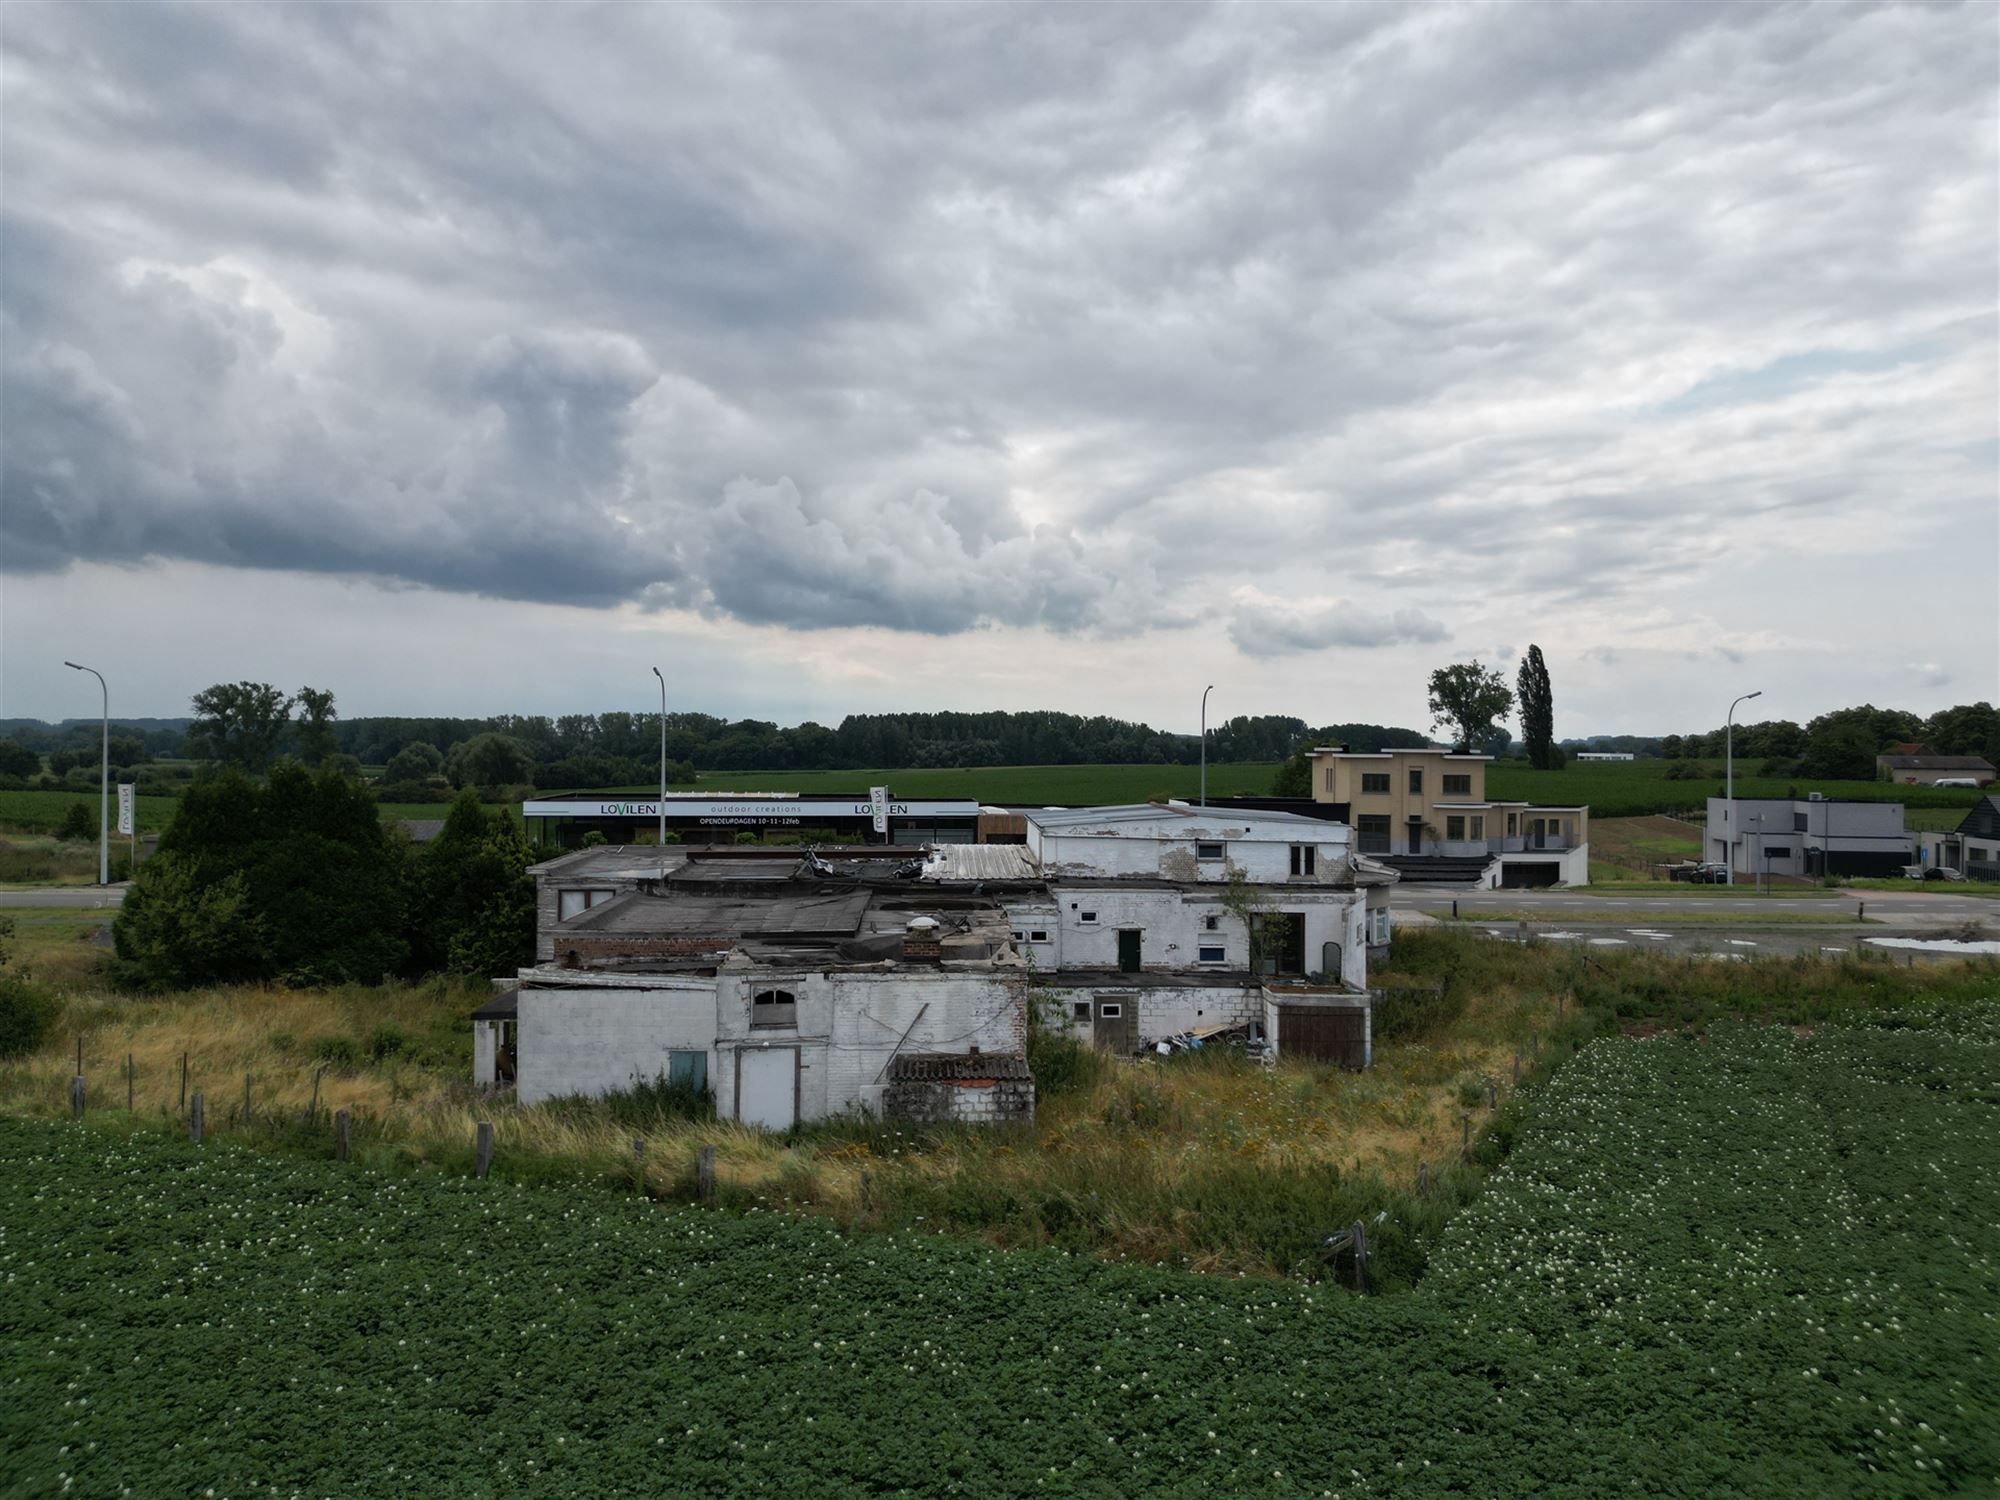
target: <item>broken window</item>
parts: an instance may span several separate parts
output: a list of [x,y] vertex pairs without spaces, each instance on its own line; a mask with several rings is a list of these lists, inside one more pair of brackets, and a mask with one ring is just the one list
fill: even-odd
[[1072,1006],[1072,1019],[1080,1021],[1089,1021],[1091,1017],[1091,1007],[1089,1001],[1073,1001]]
[[1219,931],[1220,919],[1219,915],[1211,914],[1204,917],[1204,929],[1208,931]]
[[751,1026],[756,1027],[792,1027],[796,1025],[796,1001],[792,992],[775,989],[757,992],[753,997],[751,1011]]

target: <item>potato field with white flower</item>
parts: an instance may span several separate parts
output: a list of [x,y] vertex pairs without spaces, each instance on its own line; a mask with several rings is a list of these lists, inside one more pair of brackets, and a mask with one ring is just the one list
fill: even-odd
[[19,1495],[1269,1494],[1535,1496],[1894,1496],[2000,1492],[2000,1012],[1987,1006],[1836,1028],[1723,1027],[1702,1036],[1592,1042],[1529,1102],[1521,1138],[1409,1295],[1362,1299],[1324,1285],[1200,1276],[929,1236],[845,1235],[823,1221],[663,1206],[602,1191],[406,1176],[45,1122],[0,1121],[0,1489]]

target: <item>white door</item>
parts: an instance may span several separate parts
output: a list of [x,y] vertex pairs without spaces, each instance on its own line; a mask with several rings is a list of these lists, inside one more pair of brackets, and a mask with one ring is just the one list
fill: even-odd
[[759,1125],[772,1130],[788,1130],[796,1121],[796,1088],[798,1053],[793,1047],[741,1051],[739,1057],[737,1116],[741,1123]]

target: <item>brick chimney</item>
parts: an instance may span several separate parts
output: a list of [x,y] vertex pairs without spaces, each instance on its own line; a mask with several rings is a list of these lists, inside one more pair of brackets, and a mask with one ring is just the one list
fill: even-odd
[[902,946],[902,959],[909,962],[941,963],[941,946],[939,924],[934,918],[920,916],[912,919],[907,924]]

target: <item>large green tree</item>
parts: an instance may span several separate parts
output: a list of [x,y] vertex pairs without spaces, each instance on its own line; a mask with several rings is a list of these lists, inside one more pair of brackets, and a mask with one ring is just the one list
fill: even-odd
[[1538,645],[1530,644],[1518,673],[1517,680],[1522,736],[1530,764],[1537,770],[1558,769],[1563,765],[1563,755],[1553,738],[1552,688],[1545,662]]
[[534,763],[525,746],[511,736],[487,732],[452,748],[445,761],[446,774],[455,787],[497,788],[527,783],[532,780]]
[[187,734],[192,754],[252,773],[266,769],[275,757],[290,720],[292,700],[271,684],[246,681],[216,684],[193,696],[194,721]]
[[309,766],[318,767],[337,752],[335,696],[330,690],[302,687],[293,701],[297,711],[296,747],[299,759]]
[[527,871],[534,857],[519,827],[507,811],[482,807],[476,793],[468,789],[457,797],[437,838],[415,852],[413,876],[411,963],[415,971],[502,976],[532,961],[535,930],[535,886]]
[[141,865],[113,930],[121,977],[142,988],[161,989],[219,982],[274,981],[297,985],[377,980],[406,966],[404,852],[385,832],[372,796],[358,782],[332,771],[316,774],[285,761],[261,784],[231,769],[191,785],[153,858]]
[[1428,700],[1434,726],[1451,730],[1456,750],[1466,752],[1489,740],[1495,733],[1495,721],[1512,711],[1514,695],[1499,672],[1486,669],[1477,659],[1466,663],[1456,663],[1437,669],[1430,675]]
[[424,741],[413,741],[401,748],[389,759],[382,778],[385,784],[426,782],[442,773],[445,758],[436,747]]

